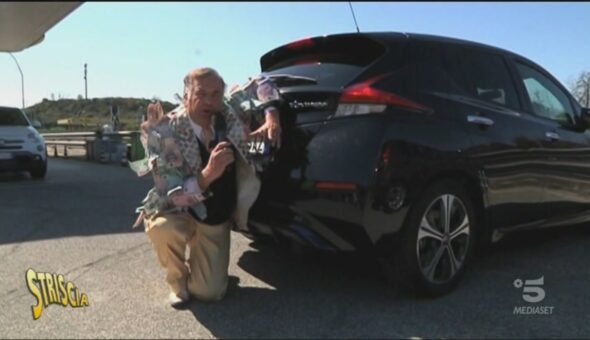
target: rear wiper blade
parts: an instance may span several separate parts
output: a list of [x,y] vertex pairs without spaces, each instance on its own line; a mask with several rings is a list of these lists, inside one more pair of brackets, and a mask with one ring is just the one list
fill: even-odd
[[273,80],[278,86],[295,85],[302,85],[306,84],[313,85],[317,84],[317,80],[313,78],[309,77],[299,76],[287,74],[273,74],[269,75],[263,75]]

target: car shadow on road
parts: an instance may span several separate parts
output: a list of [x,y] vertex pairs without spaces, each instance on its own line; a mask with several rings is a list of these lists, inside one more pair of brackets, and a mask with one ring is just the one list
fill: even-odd
[[3,172],[1,173],[0,174],[0,183],[6,182],[25,181],[31,180],[31,176],[28,173],[24,172]]
[[[580,322],[580,327],[585,326],[580,316],[566,314],[565,302],[576,295],[572,292],[568,294],[568,289],[580,287],[584,283],[563,279],[585,269],[584,263],[579,260],[590,243],[589,231],[580,226],[516,234],[497,245],[487,254],[474,260],[472,268],[456,290],[440,298],[421,298],[413,296],[383,280],[378,267],[369,257],[352,254],[327,255],[317,254],[306,259],[300,259],[290,255],[275,245],[253,243],[252,248],[240,257],[237,266],[259,281],[256,288],[251,277],[244,276],[249,282],[233,277],[226,298],[218,303],[193,302],[189,307],[195,318],[217,338],[297,338],[301,337],[386,338],[442,336],[446,337],[535,336],[539,334],[564,334],[559,325],[561,321]],[[516,278],[536,279],[538,274],[545,275],[550,302],[560,307],[562,312],[549,323],[533,318],[523,320],[511,315],[514,306],[522,303],[521,294],[511,285]],[[473,318],[481,314],[483,305],[488,313],[494,314],[495,318]],[[503,330],[497,328],[498,319],[510,326]],[[465,319],[473,320],[465,326]]]
[[[398,291],[389,289],[380,279],[369,258],[341,254],[333,255],[318,253],[306,258],[297,257],[272,244],[253,244],[254,249],[244,252],[238,262],[238,266],[253,277],[247,276],[248,283],[231,276],[227,295],[222,301],[215,303],[207,303],[195,302],[190,305],[190,310],[201,324],[208,328],[215,337],[224,338],[251,338],[346,337],[355,336],[345,324],[354,320],[348,320],[349,310],[358,304],[368,304],[377,306],[383,303],[383,299],[404,300],[404,296],[400,295]],[[356,308],[360,313],[362,308]]]

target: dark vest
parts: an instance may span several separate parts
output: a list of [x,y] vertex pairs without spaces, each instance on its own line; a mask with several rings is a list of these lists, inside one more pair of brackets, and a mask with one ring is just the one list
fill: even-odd
[[[237,199],[237,181],[236,176],[235,163],[231,163],[226,169],[221,177],[220,177],[210,184],[209,189],[213,195],[204,201],[203,202],[206,207],[207,215],[206,219],[202,220],[195,216],[198,220],[210,225],[215,225],[223,223],[229,220],[236,207]],[[201,141],[197,139],[199,144],[199,148],[202,164],[206,165],[208,163],[210,156],[208,149],[203,145]]]

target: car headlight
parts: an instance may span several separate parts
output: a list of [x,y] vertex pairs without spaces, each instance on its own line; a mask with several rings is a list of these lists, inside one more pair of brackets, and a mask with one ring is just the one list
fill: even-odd
[[34,141],[36,144],[40,144],[41,142],[40,138],[35,134],[35,133],[32,132],[28,133],[27,138]]

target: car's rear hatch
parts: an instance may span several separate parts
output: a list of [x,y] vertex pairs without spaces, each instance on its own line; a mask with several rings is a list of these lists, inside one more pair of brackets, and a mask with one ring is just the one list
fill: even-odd
[[[362,129],[363,123],[355,119],[340,119],[356,116],[363,116],[375,109],[382,112],[393,96],[370,86],[371,80],[388,73],[397,68],[402,62],[402,51],[406,40],[404,35],[354,34],[343,34],[303,39],[277,48],[263,55],[260,60],[262,73],[272,78],[279,88],[284,101],[281,110],[282,126],[284,130],[282,147],[275,162],[275,167],[285,165],[292,169],[302,167],[302,176],[314,180],[328,179],[347,172],[342,168],[336,173],[331,173],[330,167],[321,165],[332,156],[340,159],[333,159],[332,166],[348,160],[344,158],[365,156],[361,150],[349,150],[343,153],[340,148],[348,148],[356,146],[370,151],[369,141],[359,139],[375,137],[373,133],[368,137]],[[356,158],[350,161],[363,163],[363,159]],[[357,139],[357,143],[346,142]],[[370,162],[364,162],[369,169]]]
[[[279,47],[261,57],[261,71],[273,79],[285,100],[281,112],[282,125],[284,130],[282,148],[277,152],[274,162],[261,174],[263,182],[261,194],[253,211],[254,221],[277,224],[277,220],[285,219],[284,224],[291,225],[314,224],[318,230],[320,223],[302,222],[302,215],[315,218],[341,218],[353,226],[362,219],[351,210],[344,213],[331,203],[345,201],[359,205],[356,194],[367,182],[378,154],[381,141],[380,129],[384,126],[376,120],[366,119],[360,120],[334,119],[337,111],[342,110],[343,99],[349,98],[352,104],[360,97],[376,95],[363,83],[367,80],[389,71],[401,62],[401,48],[404,38],[403,34],[398,36],[399,43],[382,41],[371,35],[359,34],[346,34],[305,39]],[[363,103],[357,107],[364,111],[367,106]],[[321,192],[328,193],[331,197],[321,196]],[[385,103],[373,102],[377,106]]]
[[262,72],[272,77],[280,88],[287,105],[285,114],[292,124],[303,124],[325,120],[336,111],[343,89],[368,70],[386,54],[388,47],[366,35],[352,35],[348,34],[304,39],[277,48],[262,56],[261,61]]

